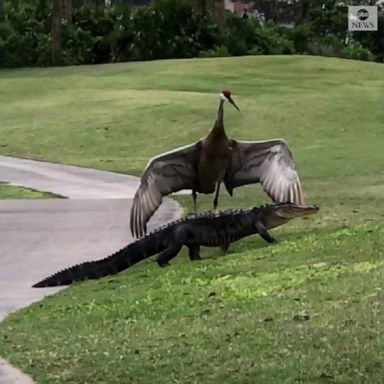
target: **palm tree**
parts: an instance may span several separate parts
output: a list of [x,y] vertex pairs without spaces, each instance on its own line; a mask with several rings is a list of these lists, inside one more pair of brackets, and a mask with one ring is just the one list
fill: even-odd
[[199,13],[203,15],[204,14],[207,12],[207,0],[195,0],[195,2],[196,8]]
[[198,12],[203,15],[213,10],[213,12],[218,23],[222,25],[225,21],[225,0],[195,0],[195,5]]
[[215,0],[214,4],[215,8],[215,16],[218,23],[218,24],[223,25],[225,22],[225,0]]
[[62,7],[61,0],[53,0],[52,15],[52,61],[53,65],[62,65]]
[[72,23],[72,17],[73,5],[73,1],[71,0],[63,0],[64,14],[64,16],[68,23]]

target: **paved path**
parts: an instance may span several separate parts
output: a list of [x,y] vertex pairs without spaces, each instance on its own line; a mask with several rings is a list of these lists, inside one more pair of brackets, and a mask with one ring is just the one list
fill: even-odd
[[50,163],[0,156],[0,181],[5,181],[12,185],[28,187],[41,191],[51,192],[60,195],[75,199],[95,199],[128,198],[133,197],[139,182],[139,178],[132,176],[110,172],[72,166]]
[[[17,159],[0,156],[0,181],[6,181],[14,185],[24,186],[69,197],[69,199],[25,200],[0,200],[0,320],[13,311],[41,299],[46,295],[56,292],[63,288],[30,289],[30,285],[58,270],[83,261],[102,258],[131,241],[128,222],[131,200],[138,184],[138,178],[114,173],[76,167]],[[162,223],[170,221],[181,214],[178,204],[169,199],[165,199],[163,204],[150,221],[149,229],[156,227]],[[27,378],[22,378],[18,373],[0,360],[0,384],[30,384]]]

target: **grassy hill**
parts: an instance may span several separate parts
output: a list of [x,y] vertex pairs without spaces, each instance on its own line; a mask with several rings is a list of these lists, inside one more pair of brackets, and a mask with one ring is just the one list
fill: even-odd
[[[241,113],[226,104],[225,121],[227,132],[238,139],[255,140],[282,137],[288,142],[294,154],[308,203],[318,204],[322,211],[307,220],[297,220],[273,232],[282,243],[270,247],[253,236],[231,246],[231,253],[223,257],[218,250],[204,250],[202,263],[190,263],[182,253],[169,268],[161,269],[150,260],[111,278],[77,285],[8,317],[0,326],[0,354],[30,374],[40,383],[214,383],[382,383],[383,346],[380,339],[383,262],[382,256],[384,184],[382,145],[383,112],[381,107],[383,68],[380,64],[316,57],[279,57],[275,56],[150,62],[67,68],[0,71],[0,153],[139,174],[151,156],[198,139],[211,128],[216,114],[218,92],[225,87],[232,91]],[[238,207],[256,205],[269,201],[258,185],[235,190],[234,198],[221,194],[220,207]],[[199,210],[211,208],[212,197],[201,196],[199,200]],[[187,210],[192,206],[189,197],[178,197]]]

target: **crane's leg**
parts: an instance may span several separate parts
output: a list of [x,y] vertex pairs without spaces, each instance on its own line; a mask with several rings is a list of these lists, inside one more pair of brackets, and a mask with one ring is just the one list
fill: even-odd
[[197,198],[197,194],[195,190],[192,190],[193,207],[193,209],[194,214],[198,213],[197,212],[197,208],[196,206],[197,204],[196,205]]
[[201,256],[200,255],[200,246],[198,245],[188,245],[189,255],[190,260],[193,261],[198,260],[202,260]]
[[213,203],[214,211],[216,211],[217,210],[218,200],[220,188],[221,182],[217,182],[216,186],[216,190],[214,199]]

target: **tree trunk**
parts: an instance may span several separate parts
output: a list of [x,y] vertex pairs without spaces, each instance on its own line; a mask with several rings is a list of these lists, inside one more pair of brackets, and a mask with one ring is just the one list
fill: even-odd
[[72,22],[73,3],[73,1],[71,0],[62,0],[62,6],[64,18],[66,19],[69,24],[73,23]]
[[199,14],[203,15],[207,13],[207,0],[195,0],[196,8]]
[[309,13],[310,7],[310,0],[302,0],[301,5],[301,15],[300,22],[304,21],[307,17]]
[[54,66],[62,65],[62,13],[61,0],[53,0],[52,19],[52,58],[52,62]]
[[4,19],[5,14],[4,13],[4,5],[3,0],[0,0],[0,21],[3,21]]
[[225,21],[225,0],[215,0],[215,4],[214,2],[215,8],[215,13],[216,19],[219,25],[224,25]]
[[278,16],[278,12],[277,7],[276,0],[272,0],[271,2],[270,13],[270,19],[275,22],[277,22]]

